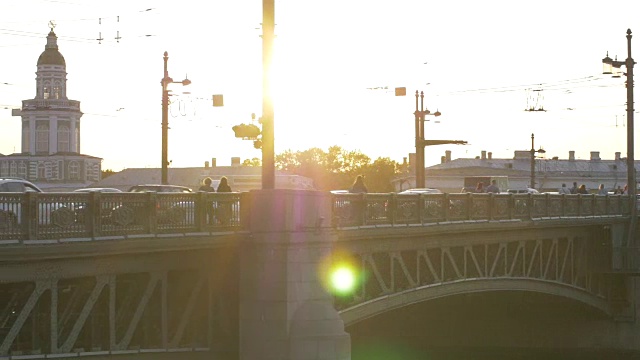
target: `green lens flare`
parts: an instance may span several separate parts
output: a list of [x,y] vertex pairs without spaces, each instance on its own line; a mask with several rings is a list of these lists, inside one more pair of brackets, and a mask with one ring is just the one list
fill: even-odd
[[331,282],[332,286],[336,292],[341,293],[345,293],[349,292],[354,288],[355,282],[355,277],[354,273],[351,268],[343,267],[339,267],[332,272],[331,277]]

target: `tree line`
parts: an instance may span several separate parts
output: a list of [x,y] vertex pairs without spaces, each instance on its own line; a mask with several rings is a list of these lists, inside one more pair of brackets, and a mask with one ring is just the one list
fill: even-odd
[[[349,189],[357,175],[363,175],[367,186],[370,192],[393,192],[394,188],[391,182],[394,177],[408,173],[408,166],[403,163],[399,163],[387,157],[380,157],[372,161],[370,157],[358,151],[349,151],[337,146],[330,146],[327,151],[319,148],[312,148],[307,150],[294,152],[289,150],[275,156],[275,168],[293,174],[311,178],[317,190],[344,190]],[[243,162],[243,166],[261,166],[261,160],[257,158],[247,159]]]

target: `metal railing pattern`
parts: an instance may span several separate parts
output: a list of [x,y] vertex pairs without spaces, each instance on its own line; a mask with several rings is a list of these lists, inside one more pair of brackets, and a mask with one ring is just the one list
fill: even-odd
[[[248,209],[248,193],[151,193],[0,193],[0,240],[38,240],[76,238],[89,238],[146,234],[202,232],[244,228],[250,215]],[[333,194],[333,210],[332,226],[337,227],[390,224],[425,224],[455,221],[503,220],[565,217],[630,216],[629,196],[619,195],[494,194],[424,194],[408,195],[373,193],[369,194]]]
[[242,228],[240,212],[242,193],[151,193],[0,193],[0,241],[44,240],[74,238],[89,238],[145,234],[178,233],[218,231]]
[[622,195],[570,195],[548,194],[498,194],[447,193],[443,194],[413,194],[409,195],[391,194],[333,194],[333,226],[338,227],[390,224],[423,224],[454,221],[485,220],[503,220],[570,217],[614,216],[630,216],[629,196]]

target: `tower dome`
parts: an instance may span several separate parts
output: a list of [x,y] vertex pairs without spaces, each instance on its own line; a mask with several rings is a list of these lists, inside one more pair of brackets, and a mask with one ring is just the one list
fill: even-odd
[[45,45],[45,49],[41,54],[38,59],[37,65],[57,65],[65,67],[66,65],[63,55],[59,52],[57,42],[57,37],[52,29],[47,36],[47,44]]

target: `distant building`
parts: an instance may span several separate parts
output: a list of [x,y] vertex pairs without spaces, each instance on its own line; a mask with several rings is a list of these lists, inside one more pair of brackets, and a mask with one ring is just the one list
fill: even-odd
[[32,181],[44,189],[49,191],[83,187],[101,179],[101,158],[82,154],[80,148],[81,143],[80,128],[82,114],[79,101],[69,100],[67,96],[66,61],[58,49],[57,37],[52,28],[47,37],[47,43],[37,62],[36,83],[36,95],[34,99],[23,100],[21,109],[14,109],[12,115],[21,117],[22,122],[21,133],[21,152],[8,155],[0,155],[0,176],[20,177]]
[[[263,168],[254,166],[241,166],[239,157],[232,157],[231,166],[216,166],[216,159],[212,159],[211,164],[207,161],[204,167],[174,168],[168,168],[168,184],[186,186],[195,191],[202,185],[204,178],[209,177],[213,180],[213,185],[216,189],[221,176],[226,176],[233,191],[244,191],[262,189],[261,174]],[[150,184],[161,184],[161,168],[129,168],[121,171],[103,179],[90,186],[95,187],[103,187],[116,188],[126,191],[133,185]],[[275,187],[279,189],[301,189],[314,190],[313,180],[302,176],[289,174],[276,170],[275,179]]]
[[[531,154],[529,150],[514,151],[514,157],[510,159],[493,158],[491,152],[482,151],[480,155],[473,158],[465,158],[451,159],[451,151],[446,151],[440,164],[432,166],[426,168],[425,185],[432,188],[437,188],[445,192],[459,192],[464,184],[464,178],[470,176],[508,176],[509,187],[513,189],[525,189],[530,185],[531,165]],[[588,160],[576,159],[574,151],[569,151],[567,160],[556,157],[548,159],[535,158],[535,172],[536,188],[540,191],[557,191],[564,183],[570,188],[574,182],[586,185],[587,189],[596,190],[600,184],[604,184],[606,189],[611,190],[619,187],[624,188],[627,181],[627,167],[626,160],[620,157],[620,152],[616,152],[613,159],[609,160],[601,159],[599,151],[592,151]],[[406,175],[396,177],[393,182],[395,190],[399,191],[415,186],[415,174],[413,170],[409,170]],[[407,169],[413,169],[415,162],[411,163],[414,157],[410,156],[410,163]]]

